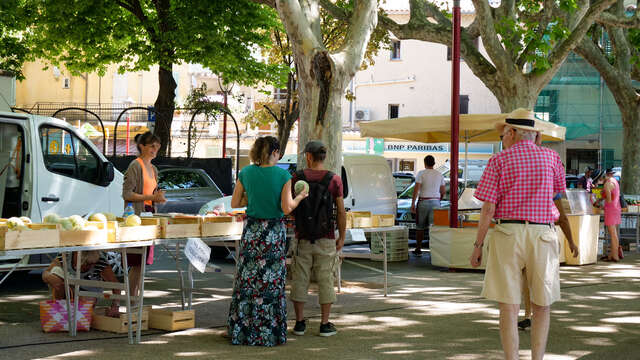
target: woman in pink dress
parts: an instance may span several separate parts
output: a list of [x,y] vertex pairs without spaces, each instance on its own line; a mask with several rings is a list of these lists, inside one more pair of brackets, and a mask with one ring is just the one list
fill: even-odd
[[618,181],[613,176],[614,173],[612,169],[607,169],[606,174],[606,179],[604,185],[603,197],[604,201],[604,221],[611,238],[609,255],[602,258],[600,260],[617,262],[620,258],[619,253],[620,250],[617,230],[617,226],[621,223],[621,219],[620,190]]

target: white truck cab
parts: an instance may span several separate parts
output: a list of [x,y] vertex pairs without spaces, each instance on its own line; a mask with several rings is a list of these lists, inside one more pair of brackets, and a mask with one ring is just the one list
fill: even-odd
[[95,212],[110,212],[119,215],[123,209],[122,188],[123,176],[92,142],[77,129],[64,121],[48,117],[8,112],[0,112],[0,201],[2,205],[0,217],[27,216],[34,222],[41,222],[43,217],[50,213],[55,213],[61,216],[79,215],[83,216]]
[[46,214],[55,213],[61,216],[80,215],[96,212],[110,212],[119,214],[123,208],[123,200],[121,196],[123,177],[89,139],[85,138],[76,128],[59,119],[33,115],[0,112],[0,198],[3,204],[2,217],[21,216],[28,216],[35,222],[40,222]]

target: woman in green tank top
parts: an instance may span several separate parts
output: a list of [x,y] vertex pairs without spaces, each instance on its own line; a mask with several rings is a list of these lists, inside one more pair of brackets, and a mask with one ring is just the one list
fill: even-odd
[[280,157],[279,143],[276,138],[268,136],[257,139],[250,152],[250,157],[253,164],[242,169],[235,187],[231,203],[232,207],[240,207],[246,190],[247,208],[247,219],[240,243],[240,251],[228,321],[228,333],[233,344],[248,345],[273,346],[285,343],[287,334],[285,284],[286,274],[285,255],[286,232],[282,216],[293,211],[308,194],[304,192],[293,198],[291,188],[291,175],[285,170],[275,166]]

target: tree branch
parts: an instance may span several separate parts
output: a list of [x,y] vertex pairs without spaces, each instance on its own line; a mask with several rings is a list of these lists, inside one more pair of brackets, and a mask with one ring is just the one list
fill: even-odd
[[547,83],[555,74],[561,64],[572,50],[578,45],[586,34],[599,14],[611,6],[617,0],[598,0],[593,2],[579,22],[572,30],[569,36],[552,49],[548,57],[549,59],[550,69],[555,69],[555,71],[548,70],[541,73],[533,73],[527,74],[530,78],[538,83],[540,87]]
[[605,25],[618,27],[623,28],[640,28],[640,14],[636,11],[633,16],[628,17],[623,15],[619,16],[606,12],[601,13],[598,17],[596,21],[601,24]]
[[288,35],[292,41],[304,45],[299,48],[300,50],[307,55],[311,53],[313,49],[319,49],[323,48],[319,38],[313,33],[311,25],[304,13],[299,1],[295,0],[276,0],[277,8]]
[[514,70],[514,64],[511,59],[507,54],[500,41],[496,32],[494,20],[492,16],[492,11],[487,0],[472,0],[474,7],[476,10],[476,16],[479,20],[480,31],[485,49],[495,64],[497,68]]
[[350,14],[344,9],[336,5],[329,0],[320,0],[318,1],[322,8],[324,8],[330,15],[336,19],[341,20],[345,22],[348,22],[350,18]]

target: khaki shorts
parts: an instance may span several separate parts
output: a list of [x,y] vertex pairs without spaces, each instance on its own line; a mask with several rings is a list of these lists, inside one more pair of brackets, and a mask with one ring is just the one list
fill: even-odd
[[336,297],[334,286],[334,273],[337,262],[336,247],[336,240],[324,238],[316,240],[313,245],[307,240],[302,239],[298,240],[296,250],[295,248],[291,267],[292,273],[292,277],[290,297],[293,301],[300,302],[307,302],[308,290],[312,271],[318,284],[319,292],[319,303],[324,304],[335,303]]
[[[488,299],[508,304],[521,304],[522,286],[528,286],[531,302],[540,306],[547,306],[560,299],[559,266],[559,254],[560,246],[555,227],[544,225],[518,224],[499,224],[494,227],[492,234],[488,239],[488,256],[483,289],[481,295]],[[526,283],[523,284],[523,269],[526,276]]]

